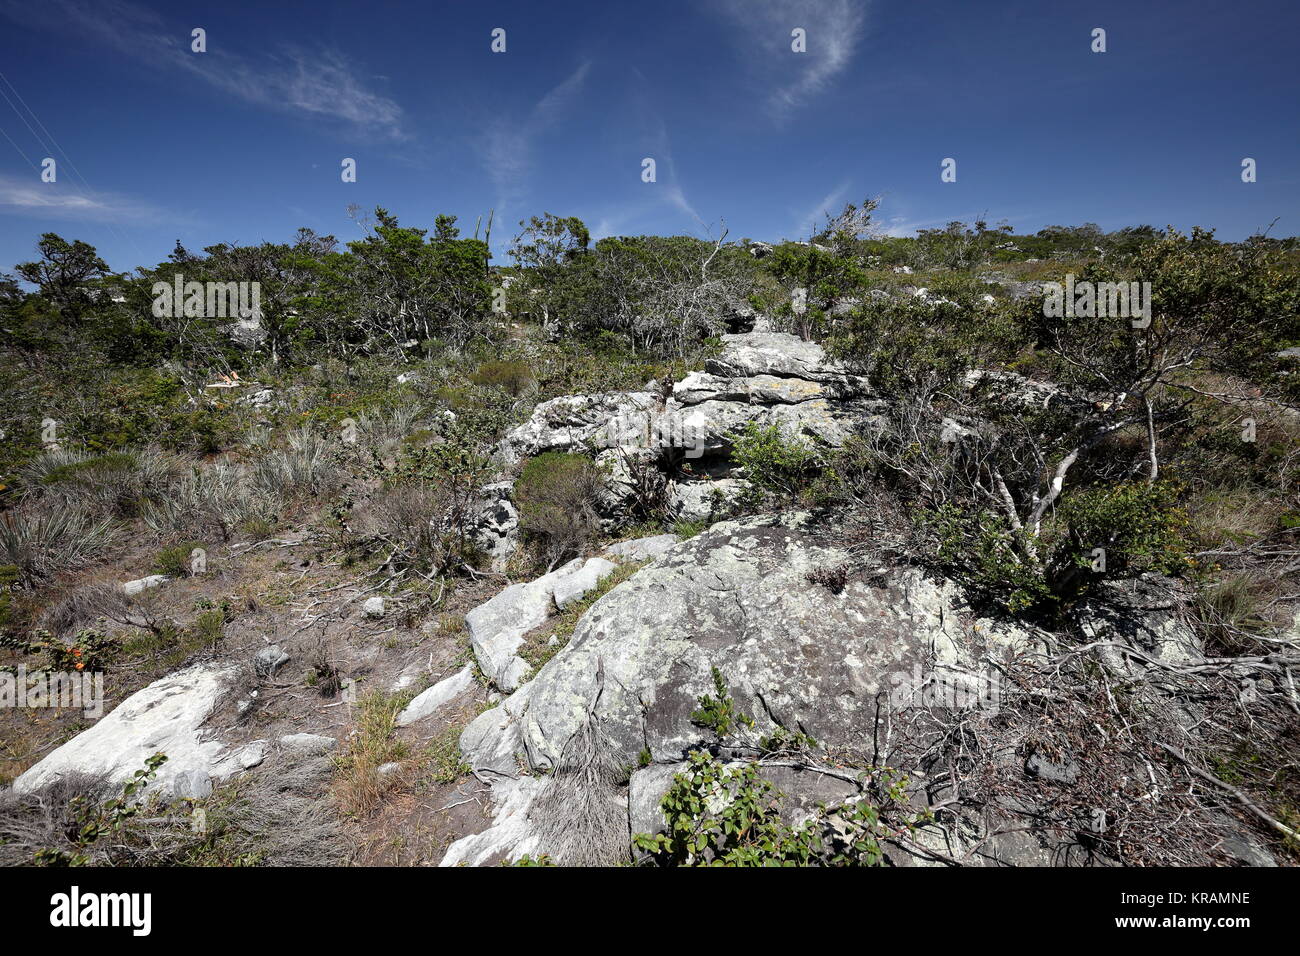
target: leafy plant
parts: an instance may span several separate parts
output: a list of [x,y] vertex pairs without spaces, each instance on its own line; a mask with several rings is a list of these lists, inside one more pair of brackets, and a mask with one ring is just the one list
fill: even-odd
[[168,759],[165,754],[157,753],[147,759],[143,768],[136,771],[122,789],[121,796],[100,804],[84,794],[74,799],[71,806],[71,821],[67,837],[74,849],[70,852],[55,848],[44,848],[36,852],[33,862],[40,866],[85,866],[91,863],[90,849],[103,837],[121,831],[131,819],[139,813],[144,805],[136,798],[153,780],[158,770]]
[[734,462],[741,467],[753,490],[753,496],[760,502],[792,503],[817,480],[822,464],[821,456],[802,439],[789,436],[777,425],[761,426],[749,421],[734,441],[731,455]]
[[910,831],[929,817],[927,813],[906,812],[906,780],[881,770],[873,784],[878,798],[851,801],[837,808],[821,807],[796,828],[782,821],[780,807],[783,795],[762,777],[762,765],[753,762],[730,767],[703,751],[690,753],[686,770],[676,775],[660,806],[667,824],[662,834],[635,834],[632,847],[648,855],[648,860],[659,866],[877,866],[885,864],[882,840],[897,833]]
[[715,667],[710,670],[716,696],[704,695],[697,698],[700,708],[691,713],[691,720],[698,725],[710,730],[720,739],[724,739],[740,727],[753,728],[754,719],[739,710],[719,669]]

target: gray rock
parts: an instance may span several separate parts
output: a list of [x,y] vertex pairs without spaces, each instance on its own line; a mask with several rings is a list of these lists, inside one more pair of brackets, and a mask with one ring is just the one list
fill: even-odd
[[308,733],[298,733],[282,736],[279,741],[281,748],[304,753],[323,753],[333,751],[338,745],[337,739],[332,737]]
[[245,746],[238,751],[237,758],[240,767],[245,770],[253,768],[263,763],[269,750],[269,743],[265,740],[256,740]]
[[527,632],[544,622],[554,610],[554,594],[557,584],[566,577],[578,571],[586,562],[579,558],[533,581],[511,585],[490,600],[470,611],[465,618],[473,649],[483,673],[502,690],[509,693],[519,685],[531,668],[515,655]]
[[792,334],[779,332],[751,333],[722,336],[723,348],[721,355],[706,361],[706,371],[718,376],[733,378],[747,378],[759,375],[801,378],[816,381],[826,380],[841,381],[847,378],[844,367],[828,359],[822,347],[815,342],[805,341]]
[[157,587],[169,580],[168,576],[160,574],[156,574],[123,583],[122,588],[125,594],[129,596],[139,594],[145,590]]
[[509,481],[500,481],[486,485],[482,490],[475,514],[470,519],[470,535],[474,541],[490,558],[493,570],[500,570],[517,548],[519,516],[512,499],[513,483]]
[[[458,842],[442,863],[481,863],[547,850],[529,812],[555,782],[561,757],[592,714],[613,765],[636,766],[647,749],[652,763],[633,772],[625,797],[629,833],[653,832],[663,825],[658,803],[692,750],[713,742],[713,734],[692,720],[700,696],[714,693],[711,670],[718,668],[738,709],[756,722],[727,742],[744,747],[781,728],[811,735],[828,751],[870,754],[887,766],[898,756],[879,735],[879,719],[910,723],[913,709],[999,706],[998,666],[1017,659],[1041,659],[1057,650],[1056,638],[1040,629],[976,615],[956,585],[905,566],[861,569],[837,592],[808,580],[808,571],[848,563],[849,554],[817,537],[809,516],[785,515],[724,522],[668,551],[596,602],[583,616],[566,646],[499,706],[477,717],[460,736],[461,752],[481,778],[494,779],[495,821],[487,831]],[[946,857],[963,857],[973,865],[1105,863],[1073,836],[1045,829],[1019,833],[1037,808],[1015,805],[962,812],[959,822],[919,830],[913,849],[891,848],[890,861],[900,865],[937,865]],[[1176,654],[1181,645],[1166,617],[1174,600],[1150,579],[1121,588],[1119,619],[1104,616],[1100,605],[1083,608],[1082,620],[1114,628],[1129,616],[1140,622],[1127,631],[1135,642],[1164,635]],[[857,792],[852,780],[767,765],[762,770],[788,798],[781,811],[794,826],[820,802],[833,806]],[[1038,757],[1024,766],[1035,777],[1066,787],[1080,774],[1076,762]]]
[[508,693],[517,688],[530,673],[532,667],[515,654],[528,631],[544,622],[557,608],[562,609],[581,599],[618,566],[602,558],[582,559],[578,558],[531,582],[512,585],[465,616],[479,666],[499,688]]
[[726,479],[673,482],[668,490],[668,504],[670,513],[676,518],[693,521],[713,520],[728,515],[732,505],[751,484],[745,479]]
[[606,556],[625,561],[643,561],[655,559],[676,545],[679,540],[675,534],[662,534],[619,542],[606,548],[604,552]]
[[290,660],[290,655],[284,652],[278,644],[273,644],[259,650],[254,657],[254,669],[258,676],[264,678],[273,675],[276,671]]
[[197,769],[183,771],[175,776],[172,782],[172,796],[177,799],[201,799],[211,794],[213,790],[213,782],[211,776],[205,771]]
[[385,612],[385,602],[382,596],[377,595],[369,598],[363,603],[363,611],[367,617],[378,619],[383,617]]
[[455,674],[442,680],[415,697],[399,715],[397,719],[398,726],[407,726],[434,713],[444,705],[467,691],[474,686],[473,668],[467,666]]
[[553,597],[558,609],[562,610],[581,599],[597,587],[602,580],[617,569],[617,565],[610,561],[597,557],[589,558],[576,572],[563,577],[554,584]]
[[1268,852],[1247,836],[1240,834],[1230,834],[1223,838],[1221,848],[1224,853],[1242,865],[1256,867],[1274,867],[1278,865],[1276,859]]
[[719,667],[740,707],[758,720],[757,733],[770,733],[779,726],[801,729],[829,747],[863,747],[875,732],[876,694],[889,693],[934,656],[939,666],[976,672],[981,656],[1038,646],[1038,633],[981,620],[981,641],[969,638],[975,619],[964,611],[955,584],[931,581],[914,570],[898,570],[884,586],[853,580],[838,596],[806,580],[809,569],[845,562],[847,555],[818,544],[791,518],[726,522],[680,545],[597,601],[579,623],[569,644],[499,708],[480,717],[462,734],[461,748],[474,765],[514,775],[520,756],[533,768],[551,768],[594,697],[597,661],[603,661],[607,678],[596,715],[616,746],[616,760],[632,764],[647,744],[656,762],[676,762],[703,739],[691,716],[700,695],[713,692],[709,669]]
[[744,385],[744,380],[713,375],[699,371],[689,373],[684,379],[673,386],[673,398],[683,406],[691,406],[706,401],[738,401],[743,402],[748,400],[748,391]]
[[1033,753],[1026,762],[1026,771],[1029,775],[1051,783],[1066,785],[1072,785],[1077,782],[1079,769],[1077,764],[1071,760],[1066,760],[1058,763],[1038,753]]
[[[1201,660],[1204,652],[1203,641],[1180,613],[1183,586],[1173,579],[1150,573],[1128,581],[1104,581],[1095,586],[1075,610],[1074,618],[1082,634],[1090,641],[1114,641],[1130,645],[1165,663],[1184,664]],[[1140,665],[1118,647],[1102,651],[1107,663],[1117,671],[1135,673]]]
[[651,423],[660,405],[655,396],[647,392],[615,392],[591,395],[565,396],[538,404],[527,422],[511,431],[498,446],[497,455],[507,465],[547,451],[569,451],[590,447],[597,449],[636,444],[636,436],[652,432]]
[[14,783],[15,792],[30,792],[73,772],[105,776],[111,784],[124,784],[158,751],[169,757],[159,770],[149,792],[173,793],[181,776],[198,772],[219,781],[242,769],[239,751],[233,751],[204,725],[237,676],[240,668],[229,664],[198,664],[164,677],[126,698],[110,713],[20,775]]
[[514,860],[537,851],[537,838],[532,832],[528,815],[535,799],[541,791],[544,781],[534,777],[523,777],[517,780],[502,781],[493,787],[492,797],[495,810],[493,824],[482,832],[465,837],[451,844],[440,863],[439,867],[450,867],[463,865],[482,866],[501,860]]

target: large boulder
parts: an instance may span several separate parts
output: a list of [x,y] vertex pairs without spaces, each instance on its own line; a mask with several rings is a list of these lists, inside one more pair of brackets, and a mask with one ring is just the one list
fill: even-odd
[[[1041,645],[1043,634],[978,618],[966,611],[955,584],[931,580],[915,570],[895,570],[882,578],[849,580],[838,593],[809,579],[810,572],[844,565],[847,553],[817,541],[795,516],[724,523],[676,547],[596,602],[581,620],[568,645],[499,708],[481,715],[462,735],[462,749],[476,768],[514,776],[521,760],[538,771],[552,768],[592,706],[620,761],[633,763],[644,748],[656,762],[676,762],[707,738],[691,718],[700,696],[713,692],[711,668],[719,668],[740,708],[756,717],[756,734],[769,734],[779,727],[807,733],[830,748],[870,748],[877,714],[877,696],[907,685],[919,670],[943,672],[956,682],[980,671],[984,656],[1002,657]],[[597,700],[597,672],[602,663],[607,678]]]
[[[597,601],[581,619],[568,645],[501,705],[480,715],[461,735],[461,750],[480,778],[500,780],[497,825],[450,847],[446,861],[474,863],[554,850],[544,836],[565,831],[552,817],[566,802],[546,799],[548,786],[566,787],[565,768],[573,764],[573,749],[598,726],[603,759],[611,766],[637,767],[627,790],[616,796],[627,822],[622,845],[626,855],[626,834],[659,827],[658,802],[691,750],[717,742],[694,718],[701,696],[714,694],[713,668],[721,675],[739,709],[755,719],[745,736],[752,743],[781,729],[811,736],[827,749],[885,763],[891,754],[880,746],[878,723],[882,713],[931,705],[921,690],[936,685],[962,689],[962,706],[995,706],[998,684],[990,663],[1045,651],[1050,637],[1042,632],[981,618],[967,609],[955,584],[900,567],[835,576],[851,560],[847,551],[817,538],[805,515],[727,521],[660,554],[655,561]],[[792,812],[849,796],[856,786],[820,775],[773,767],[763,771],[789,798]]]
[[211,791],[211,785],[245,768],[254,757],[247,747],[264,746],[263,741],[234,749],[221,741],[205,724],[240,672],[236,665],[198,664],[164,677],[132,695],[92,727],[61,746],[18,777],[13,786],[16,792],[32,792],[68,774],[78,773],[104,776],[109,784],[118,786],[130,780],[152,755],[160,752],[168,755],[149,791],[169,798],[201,796]]
[[514,429],[502,440],[497,449],[498,458],[508,464],[549,451],[566,452],[591,448],[602,449],[625,443],[635,443],[636,436],[646,431],[648,422],[658,404],[657,397],[647,392],[632,393],[612,392],[592,395],[564,396],[541,403],[534,410],[528,421]]
[[[561,650],[511,696],[473,721],[460,736],[461,751],[480,779],[493,780],[498,822],[486,831],[452,845],[444,862],[477,863],[536,853],[627,859],[629,835],[663,826],[659,801],[694,749],[715,749],[724,760],[751,759],[776,731],[809,736],[846,771],[816,772],[797,762],[764,761],[759,772],[785,794],[792,825],[819,803],[838,804],[858,793],[852,767],[889,766],[925,777],[922,755],[908,729],[946,727],[972,709],[972,722],[1013,720],[1024,694],[1013,676],[1064,653],[1063,638],[1029,625],[983,616],[970,607],[956,583],[907,566],[863,560],[819,534],[816,522],[804,514],[726,521],[672,547],[592,605]],[[950,810],[945,825],[924,827],[888,851],[899,866],[961,861],[974,865],[1104,864],[1092,843],[1065,826],[1052,826],[1052,800],[1083,773],[1076,755],[1028,749],[1012,738],[991,757],[992,772],[1027,781],[1015,794]],[[1078,608],[1070,639],[1104,640],[1169,663],[1195,659],[1200,650],[1179,618],[1169,582],[1154,577],[1107,585]],[[699,722],[700,697],[716,695],[715,668],[737,709],[754,720],[723,740]],[[629,782],[592,793],[593,767],[633,768]],[[923,780],[910,794],[918,808],[953,792]],[[593,827],[589,808],[608,809],[612,801],[623,825]]]

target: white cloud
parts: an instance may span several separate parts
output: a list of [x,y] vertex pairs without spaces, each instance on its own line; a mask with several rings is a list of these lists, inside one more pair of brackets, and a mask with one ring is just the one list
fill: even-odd
[[402,111],[396,101],[368,89],[341,54],[332,50],[309,51],[286,46],[280,53],[255,60],[210,43],[207,53],[191,53],[189,43],[190,27],[163,22],[156,13],[123,0],[47,0],[38,7],[22,0],[0,0],[0,14],[38,29],[51,29],[55,25],[81,34],[98,45],[114,49],[157,69],[185,71],[232,95],[262,107],[334,118],[383,136],[402,140]]
[[810,235],[821,223],[825,216],[840,212],[851,182],[846,179],[822,199],[820,203],[808,211],[800,221],[796,229],[796,235],[802,237]]
[[[732,21],[740,49],[749,59],[749,64],[770,88],[767,98],[768,109],[780,120],[825,89],[850,63],[863,32],[867,4],[862,0],[719,0],[720,10]],[[791,50],[792,32],[796,27],[806,30],[807,52],[795,53]]]
[[158,209],[146,203],[119,195],[70,188],[66,183],[42,183],[34,175],[28,180],[0,174],[0,211],[12,214],[100,221],[125,221],[148,222],[164,218]]
[[491,121],[477,143],[481,156],[498,194],[498,205],[503,208],[521,199],[531,171],[535,140],[558,123],[569,106],[582,90],[591,66],[590,62],[583,62],[567,77],[544,95],[524,118],[498,117]]

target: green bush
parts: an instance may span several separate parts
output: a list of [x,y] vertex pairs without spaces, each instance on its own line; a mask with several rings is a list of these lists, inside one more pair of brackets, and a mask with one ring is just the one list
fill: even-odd
[[485,361],[469,378],[472,383],[481,386],[498,388],[513,397],[519,397],[536,381],[528,362],[513,360]]
[[514,500],[520,516],[520,529],[540,543],[549,564],[553,566],[563,558],[578,555],[600,527],[596,507],[603,480],[600,469],[585,456],[556,452],[548,452],[528,460],[515,484]]
[[1003,516],[987,510],[968,512],[954,505],[948,504],[918,513],[918,525],[931,536],[934,545],[933,558],[937,564],[964,584],[978,601],[990,603],[1008,612],[1017,613],[1041,609],[1055,600],[1040,563],[1027,558],[1015,531],[1009,528]]
[[156,555],[152,567],[154,573],[166,575],[172,577],[181,577],[189,575],[191,567],[192,555],[193,550],[204,548],[204,544],[199,541],[189,541],[162,548]]
[[1185,539],[1187,524],[1186,513],[1176,505],[1179,489],[1172,484],[1162,482],[1154,484],[1132,483],[1081,490],[1064,498],[1056,519],[1067,528],[1066,539],[1058,544],[1058,566],[1067,564],[1080,568],[1091,568],[1095,549],[1105,550],[1105,573],[1122,575],[1150,571],[1171,574],[1186,570],[1189,561]]
[[789,436],[777,425],[762,426],[749,422],[734,440],[731,454],[732,460],[744,470],[744,476],[752,484],[751,497],[755,503],[789,504],[797,500],[819,477],[823,463],[818,452],[801,439]]
[[729,767],[707,753],[696,750],[689,755],[687,770],[677,774],[660,804],[666,821],[666,832],[657,835],[635,834],[632,846],[648,855],[648,861],[661,866],[879,866],[885,863],[882,841],[891,836],[910,832],[930,817],[927,812],[913,813],[906,808],[906,781],[880,769],[872,798],[852,801],[836,808],[821,807],[796,828],[782,821],[780,811],[783,795],[761,776],[761,763]]

